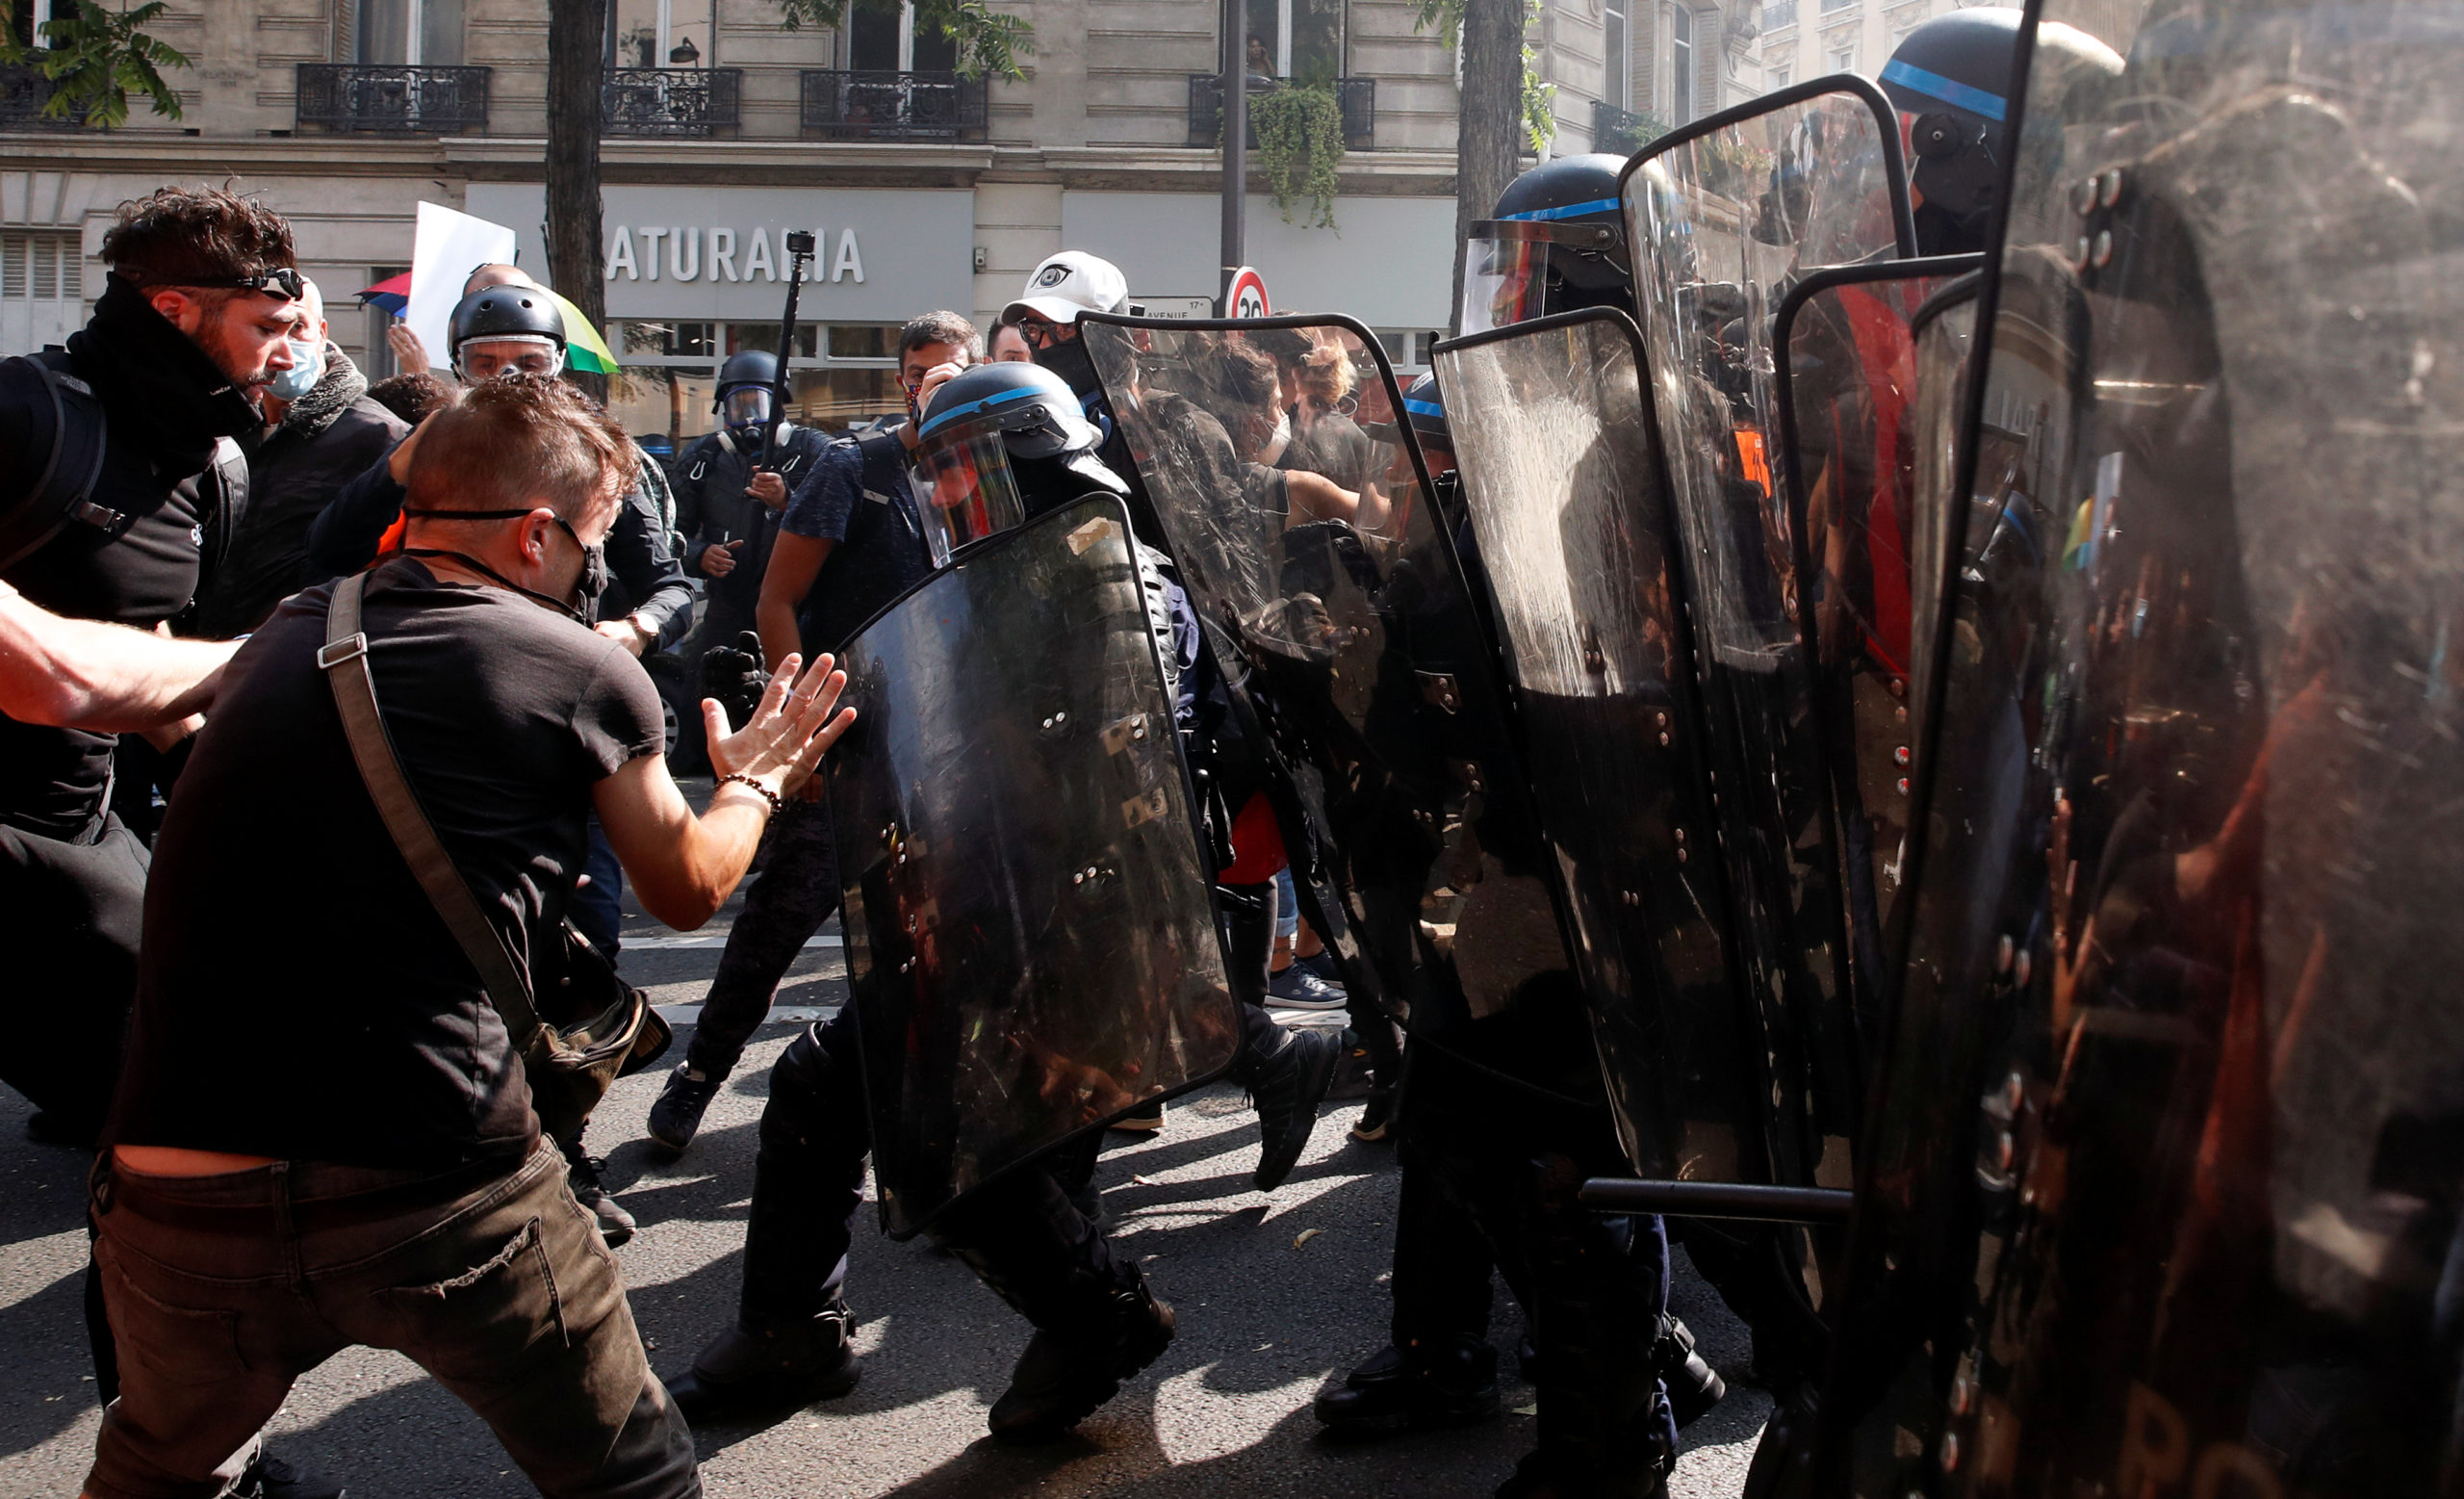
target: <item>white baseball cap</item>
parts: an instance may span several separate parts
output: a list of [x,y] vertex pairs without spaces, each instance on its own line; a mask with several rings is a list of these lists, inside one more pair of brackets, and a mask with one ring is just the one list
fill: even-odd
[[1002,318],[1010,321],[1022,312],[1033,312],[1052,323],[1073,323],[1084,311],[1119,312],[1128,300],[1127,281],[1119,269],[1108,261],[1084,251],[1065,250],[1044,259],[1033,272],[1021,297],[1005,307]]

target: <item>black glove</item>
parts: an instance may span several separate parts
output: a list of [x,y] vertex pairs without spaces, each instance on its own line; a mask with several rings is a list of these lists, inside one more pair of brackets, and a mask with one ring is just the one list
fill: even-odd
[[715,646],[704,655],[700,668],[700,690],[704,697],[716,699],[727,712],[731,729],[741,729],[757,710],[770,681],[759,637],[754,631],[742,632],[732,646]]

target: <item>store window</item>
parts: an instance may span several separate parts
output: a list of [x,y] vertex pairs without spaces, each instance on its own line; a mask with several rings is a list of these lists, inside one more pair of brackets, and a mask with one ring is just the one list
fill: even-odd
[[1694,57],[1694,12],[1681,4],[1673,8],[1671,15],[1672,73],[1671,119],[1674,124],[1689,123],[1695,116]]
[[885,8],[852,7],[847,29],[848,67],[855,70],[953,72],[957,67],[956,41],[931,26],[918,33],[914,7],[911,2],[892,12]]
[[[610,325],[609,336],[625,368],[611,382],[608,407],[627,430],[638,436],[664,435],[678,450],[713,428],[717,373],[727,354],[752,349],[775,352],[781,327],[776,322],[661,322],[631,318]],[[896,380],[896,324],[826,324],[799,322],[794,331],[788,364],[790,420],[837,434],[906,414],[905,394]]]
[[716,66],[716,0],[609,0],[607,65],[631,68]]
[[1345,0],[1246,0],[1248,73],[1255,75],[1311,80],[1343,76],[1345,65]]
[[464,61],[464,0],[356,0],[355,61],[363,65],[460,65]]
[[0,353],[32,351],[47,345],[62,344],[83,322],[84,261],[78,233],[73,230],[0,230]]

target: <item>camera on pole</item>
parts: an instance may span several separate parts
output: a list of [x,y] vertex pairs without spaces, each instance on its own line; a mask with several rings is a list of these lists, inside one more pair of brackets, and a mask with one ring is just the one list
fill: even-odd
[[778,346],[777,378],[773,393],[771,419],[763,427],[761,444],[753,465],[756,473],[766,471],[777,431],[788,404],[788,371],[804,269],[816,252],[816,236],[809,231],[793,230],[783,235],[784,246],[790,258],[790,274]]

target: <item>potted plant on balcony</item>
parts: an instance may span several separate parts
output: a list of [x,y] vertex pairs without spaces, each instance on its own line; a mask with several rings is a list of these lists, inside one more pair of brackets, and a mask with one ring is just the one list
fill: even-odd
[[1339,187],[1338,168],[1346,149],[1341,105],[1335,78],[1323,76],[1294,80],[1282,88],[1251,93],[1246,109],[1256,140],[1257,164],[1267,174],[1275,202],[1286,223],[1293,222],[1295,202],[1305,199],[1309,206],[1308,227],[1337,228],[1332,203]]

